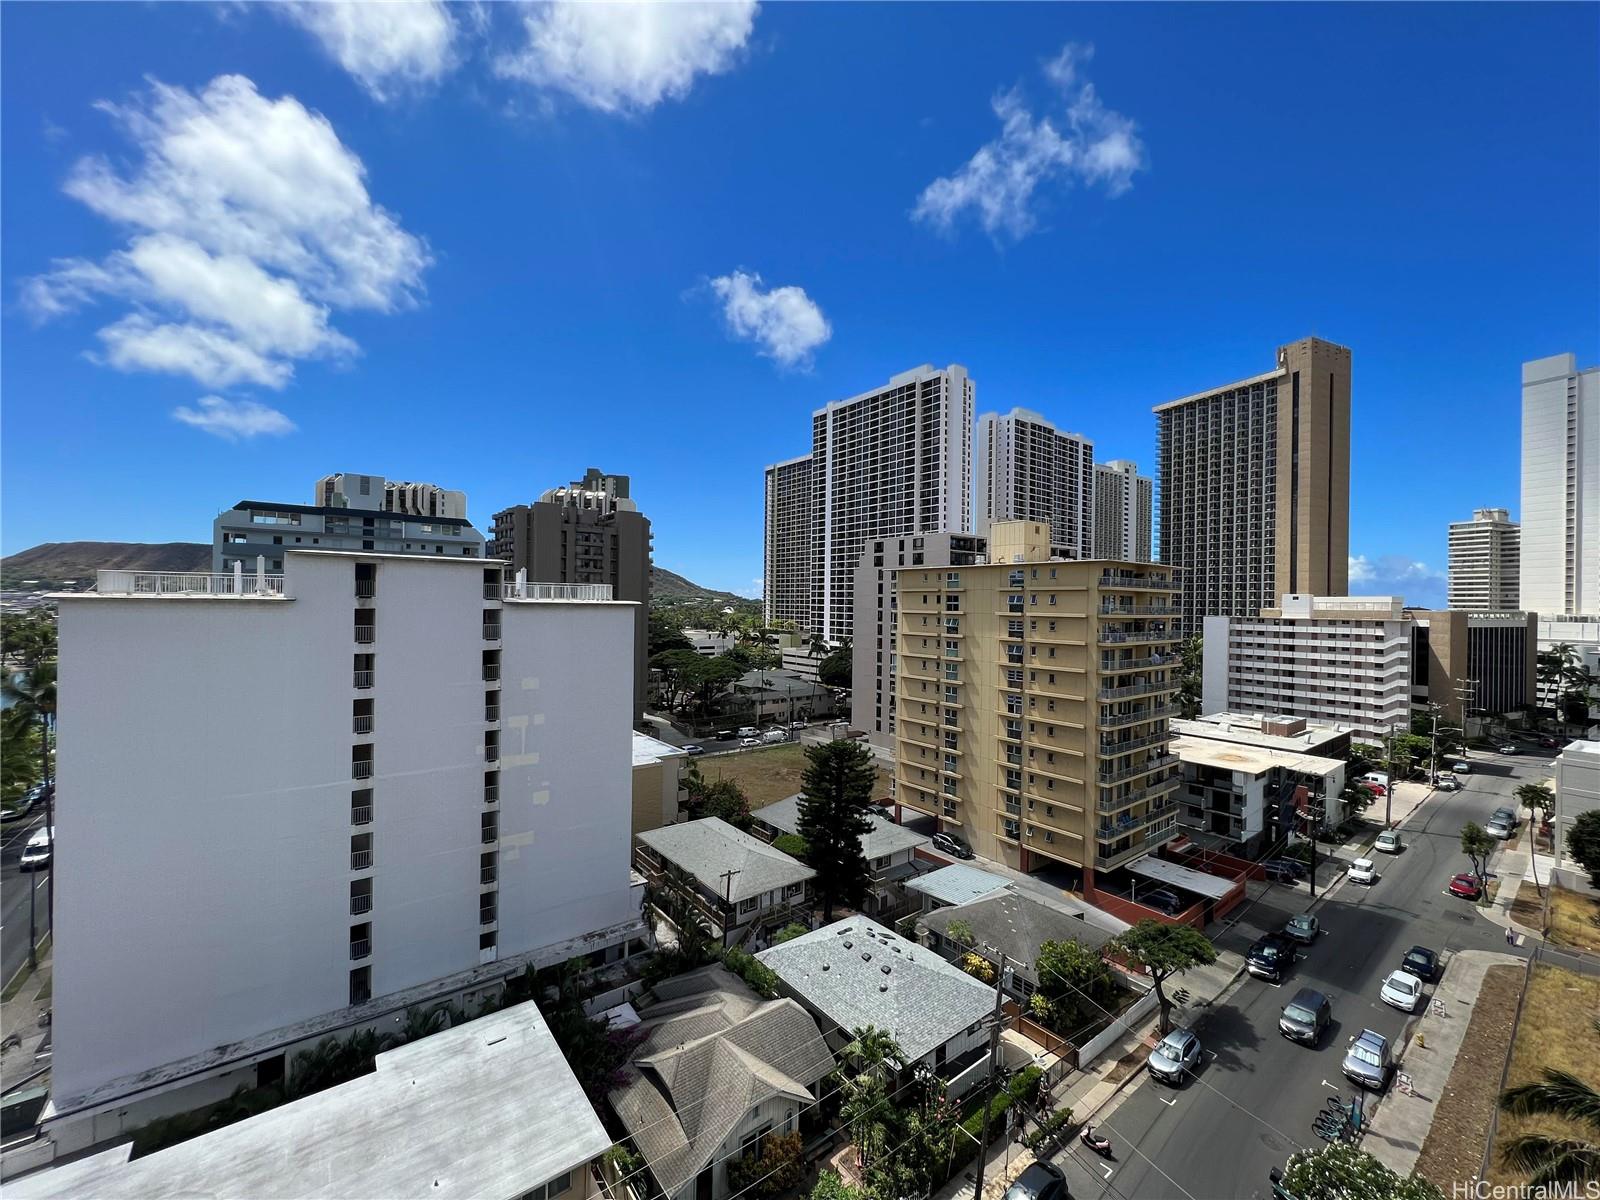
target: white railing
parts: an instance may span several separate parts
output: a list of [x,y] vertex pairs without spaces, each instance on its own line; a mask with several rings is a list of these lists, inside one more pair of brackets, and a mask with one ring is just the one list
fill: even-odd
[[611,584],[568,584],[525,582],[502,584],[502,600],[559,601],[584,601],[588,602],[609,601],[613,600],[613,589]]
[[254,596],[285,598],[284,574],[258,575],[250,571],[238,574],[224,573],[153,572],[102,569],[97,571],[96,592],[103,595]]

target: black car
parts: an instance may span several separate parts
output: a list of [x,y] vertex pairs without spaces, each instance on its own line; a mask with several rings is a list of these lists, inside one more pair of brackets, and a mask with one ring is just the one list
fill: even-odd
[[934,849],[962,860],[968,860],[973,858],[974,854],[969,845],[961,838],[953,834],[942,832],[934,835],[930,842]]
[[1325,995],[1311,988],[1301,988],[1281,1012],[1279,1023],[1280,1032],[1290,1039],[1315,1047],[1319,1040],[1323,1029],[1331,1024],[1331,1004]]
[[1438,970],[1438,955],[1433,950],[1420,946],[1414,946],[1404,954],[1400,969],[1414,975],[1426,983],[1434,981]]
[[1035,1162],[1026,1168],[1017,1178],[1006,1192],[1004,1200],[1072,1200],[1062,1170],[1047,1162]]
[[1266,879],[1275,882],[1296,883],[1306,876],[1307,870],[1305,865],[1295,860],[1283,859],[1264,860],[1261,865]]
[[1297,953],[1294,943],[1280,933],[1271,933],[1264,936],[1251,946],[1246,957],[1247,970],[1251,975],[1279,983],[1297,958]]
[[1187,906],[1181,897],[1175,892],[1162,888],[1136,897],[1137,902],[1170,916],[1175,916],[1182,912]]

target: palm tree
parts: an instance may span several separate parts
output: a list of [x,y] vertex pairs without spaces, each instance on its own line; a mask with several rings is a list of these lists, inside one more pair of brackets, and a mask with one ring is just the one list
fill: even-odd
[[[1582,1184],[1600,1181],[1600,1144],[1575,1138],[1559,1138],[1537,1133],[1526,1133],[1511,1138],[1502,1151],[1502,1162],[1510,1168],[1531,1173],[1527,1183],[1535,1187],[1553,1184]],[[1502,1110],[1516,1116],[1548,1115],[1586,1126],[1600,1139],[1600,1090],[1564,1071],[1546,1067],[1541,1080],[1505,1090],[1498,1101]]]
[[47,895],[47,915],[53,928],[54,875],[55,861],[53,851],[53,789],[51,785],[50,731],[57,709],[57,663],[52,661],[38,663],[25,671],[0,679],[0,692],[10,703],[9,720],[25,724],[37,722],[40,730],[41,777],[46,803],[46,839],[49,852],[48,878],[51,882]]
[[875,1073],[845,1080],[841,1086],[846,1099],[840,1109],[839,1120],[849,1130],[858,1152],[858,1167],[864,1175],[869,1162],[886,1144],[888,1135],[885,1119],[888,1096],[882,1081]]
[[1548,785],[1541,782],[1531,782],[1520,786],[1514,792],[1515,799],[1529,812],[1530,858],[1536,890],[1543,894],[1543,889],[1537,878],[1538,828],[1544,816],[1554,809],[1554,797]]
[[882,1074],[885,1067],[891,1067],[897,1072],[906,1066],[905,1056],[891,1032],[870,1024],[853,1029],[852,1040],[841,1051],[841,1057],[855,1069],[857,1075]]

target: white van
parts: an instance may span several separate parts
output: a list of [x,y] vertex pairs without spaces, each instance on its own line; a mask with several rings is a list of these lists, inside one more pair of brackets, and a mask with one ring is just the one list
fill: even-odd
[[20,870],[31,871],[49,865],[51,858],[52,831],[41,827],[31,835],[20,857],[18,865]]
[[1365,774],[1361,777],[1361,781],[1378,784],[1387,789],[1390,782],[1389,775],[1378,772],[1370,772]]
[[785,743],[789,740],[788,735],[783,729],[772,729],[762,734],[760,738],[762,743],[769,744]]

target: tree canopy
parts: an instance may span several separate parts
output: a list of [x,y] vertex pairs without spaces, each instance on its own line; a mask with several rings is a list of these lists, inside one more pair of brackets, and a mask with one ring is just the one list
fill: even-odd
[[1370,1154],[1349,1145],[1330,1144],[1314,1150],[1295,1153],[1289,1161],[1280,1186],[1298,1200],[1445,1200],[1442,1192],[1420,1176],[1401,1177]]
[[862,903],[870,876],[870,868],[861,848],[861,838],[872,830],[869,806],[877,772],[870,752],[857,741],[842,739],[806,747],[807,764],[802,775],[798,833],[810,847],[808,863],[817,873],[813,885],[824,906],[824,923],[831,921],[835,903],[843,902],[857,908]]
[[1175,974],[1180,974],[1193,967],[1214,963],[1218,957],[1216,949],[1204,935],[1189,925],[1164,923],[1151,919],[1144,919],[1112,941],[1111,946],[1131,963],[1145,970],[1152,979],[1160,1008],[1160,1026],[1163,1034],[1171,1029],[1171,1002],[1164,990],[1164,980]]
[[1590,810],[1577,815],[1568,834],[1568,852],[1590,874],[1593,885],[1600,888],[1600,810]]
[[853,681],[853,654],[850,641],[846,640],[839,646],[828,653],[818,664],[818,680],[822,685],[833,688],[851,688]]
[[1475,822],[1468,822],[1462,829],[1460,835],[1461,850],[1469,857],[1473,872],[1481,883],[1487,877],[1487,861],[1497,844],[1496,840],[1482,827]]
[[1119,986],[1111,968],[1099,953],[1071,940],[1047,940],[1041,946],[1035,965],[1037,984],[1036,996],[1043,997],[1043,1003],[1034,1005],[1034,1012],[1057,1032],[1068,1037],[1113,1012]]

